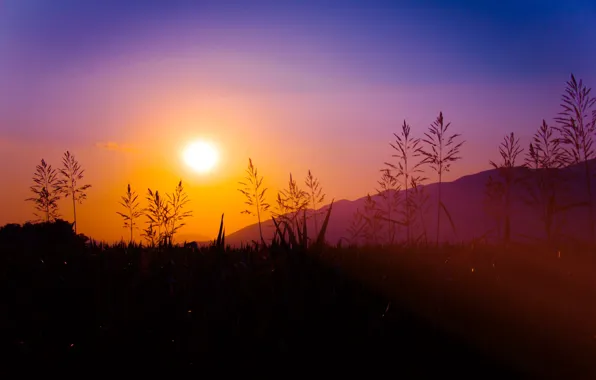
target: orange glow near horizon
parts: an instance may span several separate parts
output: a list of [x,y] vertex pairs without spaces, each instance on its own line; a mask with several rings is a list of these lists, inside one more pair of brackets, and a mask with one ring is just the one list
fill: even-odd
[[[143,208],[148,187],[163,194],[173,192],[179,180],[183,181],[193,213],[174,240],[211,239],[217,236],[220,216],[224,212],[227,235],[256,222],[256,218],[241,213],[246,207],[238,183],[244,179],[249,157],[253,160],[268,189],[268,200],[273,209],[277,192],[286,188],[290,172],[302,187],[309,169],[320,181],[327,201],[344,199],[353,200],[374,192],[383,162],[392,160],[390,144],[404,117],[408,118],[416,135],[420,136],[437,115],[428,110],[441,102],[436,98],[430,107],[416,106],[417,94],[434,94],[426,88],[364,89],[360,91],[327,93],[246,93],[242,91],[225,96],[216,95],[227,91],[212,88],[193,91],[175,91],[157,78],[150,93],[142,93],[112,118],[104,119],[99,115],[88,120],[78,114],[88,110],[58,109],[48,128],[63,120],[63,125],[77,126],[80,118],[86,129],[74,139],[60,137],[50,140],[2,137],[0,141],[0,173],[6,180],[0,202],[0,225],[25,222],[34,218],[32,204],[27,201],[35,167],[42,158],[55,167],[60,167],[63,152],[70,150],[85,170],[84,182],[92,185],[83,204],[77,206],[78,231],[98,240],[117,241],[129,235],[116,211],[121,211],[118,202],[129,184],[137,192]],[[444,177],[446,181],[487,169],[489,159],[494,159],[497,152],[493,142],[501,138],[501,131],[479,133],[473,128],[482,121],[485,111],[479,105],[477,113],[465,115],[455,104],[447,102],[444,112],[453,129],[462,132],[468,142],[462,149],[463,159]],[[181,152],[188,143],[201,140],[211,141],[219,151],[218,165],[207,174],[199,174],[181,161]],[[59,202],[61,217],[72,222],[72,208],[67,199]],[[132,93],[117,88],[121,82],[113,79],[115,89],[107,95],[128,98]],[[455,92],[475,94],[475,89],[471,88]],[[141,230],[136,230],[135,239],[140,240]],[[429,182],[435,181],[432,173],[428,172]],[[93,92],[94,84],[89,82],[89,92]],[[371,127],[378,129],[374,134],[369,133]],[[146,228],[144,217],[139,227]],[[109,79],[102,77],[97,86]]]

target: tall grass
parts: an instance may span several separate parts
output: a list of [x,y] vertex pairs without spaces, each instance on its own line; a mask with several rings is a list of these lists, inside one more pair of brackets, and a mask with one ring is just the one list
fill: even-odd
[[72,200],[74,224],[74,230],[76,235],[77,229],[76,203],[82,204],[87,196],[86,191],[92,186],[89,184],[79,185],[79,182],[83,180],[84,175],[84,171],[75,157],[68,150],[64,154],[62,162],[63,166],[59,171],[61,175],[61,179],[59,181],[59,188],[65,197],[70,197]]
[[591,183],[594,168],[590,160],[596,157],[596,153],[593,146],[593,138],[596,131],[596,98],[591,96],[591,89],[586,86],[580,78],[579,83],[572,73],[571,79],[567,82],[561,105],[562,109],[557,118],[555,119],[558,124],[557,130],[561,133],[560,142],[573,163],[583,165],[585,185],[589,210],[589,221],[591,244],[596,242],[594,213],[593,208],[593,199]]
[[535,133],[525,157],[525,166],[531,170],[525,182],[528,196],[525,203],[537,210],[542,223],[547,241],[551,244],[555,243],[555,238],[560,232],[561,223],[556,223],[556,219],[559,214],[569,209],[571,205],[563,205],[559,199],[561,195],[560,193],[563,187],[563,180],[558,171],[568,163],[568,157],[560,144],[561,140],[555,137],[556,130],[544,121]]
[[121,201],[119,203],[125,210],[125,212],[117,212],[123,219],[124,224],[123,227],[130,230],[130,244],[134,244],[134,229],[137,228],[138,229],[136,221],[139,218],[143,215],[143,211],[140,207],[138,199],[138,195],[135,191],[131,189],[131,185],[128,183],[127,190],[125,195],[121,197]]
[[411,126],[404,120],[401,129],[398,134],[394,132],[395,142],[389,144],[395,153],[391,156],[397,159],[397,163],[389,162],[384,163],[395,173],[394,176],[400,181],[405,194],[405,202],[403,210],[403,222],[406,228],[406,239],[409,244],[411,241],[411,226],[414,216],[413,214],[412,203],[409,198],[409,188],[411,185],[411,179],[415,177],[422,179],[419,175],[422,171],[421,169],[422,161],[417,159],[421,155],[419,150],[420,144],[420,139],[412,137],[411,132]]
[[401,188],[399,184],[396,176],[392,175],[390,169],[386,168],[381,171],[382,173],[381,179],[378,181],[377,196],[383,204],[379,204],[379,214],[387,224],[387,230],[386,243],[393,244],[395,243],[396,233],[396,228],[399,223],[394,220],[400,201],[400,192]]
[[251,207],[241,212],[250,215],[256,215],[257,217],[261,244],[266,245],[263,235],[261,220],[261,214],[269,210],[270,205],[266,200],[266,193],[268,189],[263,186],[263,176],[259,176],[257,168],[253,164],[252,159],[249,158],[248,168],[246,170],[247,175],[244,181],[238,183],[244,187],[239,189],[238,189],[246,198],[245,204]]
[[430,126],[422,140],[425,145],[417,150],[425,157],[423,163],[429,165],[431,169],[438,175],[437,216],[436,229],[436,245],[439,245],[440,232],[441,210],[443,210],[451,222],[452,228],[454,226],[449,213],[441,198],[442,175],[450,170],[451,164],[461,159],[460,150],[465,141],[455,142],[461,135],[456,133],[447,137],[447,133],[451,123],[445,123],[443,114],[441,111],[438,117]]
[[307,176],[305,180],[305,184],[308,190],[309,202],[312,207],[312,217],[314,220],[315,231],[319,231],[318,222],[318,207],[325,201],[326,194],[324,194],[318,178],[316,178],[312,175],[311,170],[308,170]]
[[499,147],[499,151],[502,161],[500,162],[489,161],[490,165],[494,167],[498,172],[499,176],[503,182],[504,214],[504,243],[507,244],[511,241],[511,205],[512,189],[515,184],[519,183],[520,177],[516,175],[516,161],[518,156],[523,153],[523,148],[520,147],[519,139],[514,136],[516,135],[512,132],[507,136],[505,136]]
[[33,177],[34,184],[29,188],[35,195],[25,200],[33,202],[38,213],[34,213],[35,216],[46,222],[50,222],[55,220],[60,217],[58,210],[58,202],[60,199],[60,180],[58,176],[59,172],[50,165],[49,166],[43,158],[40,164],[36,166],[36,171]]

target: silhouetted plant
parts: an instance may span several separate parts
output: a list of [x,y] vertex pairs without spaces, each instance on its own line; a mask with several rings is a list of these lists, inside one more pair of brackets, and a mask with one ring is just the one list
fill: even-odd
[[59,218],[58,207],[57,203],[60,198],[60,184],[58,176],[58,172],[49,165],[42,159],[40,164],[36,166],[36,171],[33,177],[34,185],[29,188],[36,195],[32,197],[25,200],[34,202],[34,207],[39,213],[34,213],[35,216],[46,222],[50,222]]
[[457,142],[455,141],[461,134],[454,134],[450,136],[445,136],[451,124],[450,122],[445,125],[442,111],[439,115],[424,135],[427,137],[422,140],[426,145],[426,148],[419,148],[418,151],[425,156],[423,163],[428,164],[438,175],[438,189],[436,243],[437,247],[439,243],[440,223],[441,208],[451,221],[451,218],[445,206],[442,202],[441,195],[442,176],[444,172],[449,172],[452,163],[460,159],[460,149],[465,141]]
[[73,206],[74,230],[76,235],[77,229],[76,203],[82,204],[86,197],[86,190],[90,188],[90,184],[79,186],[78,182],[82,180],[84,175],[84,171],[74,156],[68,150],[63,157],[63,166],[60,170],[61,178],[59,181],[59,190],[67,197],[71,196]]
[[217,238],[215,242],[214,243],[214,247],[217,251],[222,252],[225,250],[225,235],[224,218],[224,214],[222,213],[219,230]]
[[[319,232],[318,233],[317,238],[313,246],[315,253],[320,251],[326,243],[326,233],[328,226],[332,210],[333,209],[334,199],[332,199],[327,209],[323,223]],[[306,227],[305,229],[304,235],[306,238]]]
[[[153,239],[161,246],[166,240],[168,232],[167,228],[169,220],[170,214],[169,206],[160,195],[158,191],[153,192],[149,187],[146,199],[149,204],[144,213],[148,220],[149,227],[146,231],[146,236],[150,232],[154,234]],[[154,230],[157,226],[157,231]]]
[[143,232],[141,236],[144,237],[150,247],[155,247],[158,241],[158,237],[157,232],[154,228],[154,223],[150,222],[148,222],[148,224],[147,228],[143,230]]
[[[275,223],[275,218],[279,218],[280,222],[284,215],[288,214],[290,211],[289,207],[285,203],[281,192],[278,192],[276,200],[276,205],[275,210],[272,214],[272,219],[274,219],[274,225]],[[278,230],[277,228],[274,234],[274,241],[278,237],[284,239],[287,232],[288,227],[283,223]]]
[[128,184],[127,189],[126,195],[121,197],[121,201],[119,203],[125,210],[125,212],[117,212],[123,219],[124,223],[123,227],[130,230],[130,244],[134,244],[134,235],[133,231],[137,225],[135,220],[143,215],[143,211],[140,207],[138,200],[138,196],[135,191],[131,190],[130,184]]
[[419,233],[415,240],[416,244],[420,244],[423,242],[428,245],[428,235],[424,215],[429,211],[429,196],[426,192],[425,187],[421,184],[427,179],[420,176],[412,176],[410,179],[410,188],[412,189],[412,193],[408,200],[410,205],[406,206],[411,209],[412,221],[415,224],[419,225]]
[[367,244],[377,245],[379,243],[378,234],[380,230],[381,226],[381,213],[378,208],[376,200],[369,194],[367,194],[364,205],[364,209],[362,215],[365,222],[365,227],[363,233],[365,240]]
[[172,244],[174,235],[178,232],[178,230],[187,223],[182,222],[187,218],[192,216],[192,210],[182,210],[189,202],[189,198],[185,191],[181,179],[172,194],[167,194],[168,199],[169,213],[166,213],[167,220],[166,221],[166,237],[169,244]]
[[391,156],[398,159],[397,164],[386,162],[386,165],[396,172],[395,176],[398,180],[402,178],[400,185],[403,185],[405,200],[403,211],[403,222],[406,227],[406,239],[409,244],[411,238],[411,226],[413,217],[411,203],[409,200],[409,189],[411,181],[411,177],[421,172],[420,166],[423,162],[419,160],[415,164],[411,161],[420,156],[419,147],[420,141],[419,137],[415,139],[410,136],[411,129],[410,125],[404,120],[400,133],[393,133],[396,139],[395,143],[390,143],[390,146],[397,152]]
[[563,147],[573,163],[578,164],[583,163],[584,169],[585,188],[587,193],[589,212],[589,222],[591,238],[591,243],[595,243],[595,224],[593,208],[593,201],[591,185],[591,179],[593,170],[590,160],[595,157],[595,152],[593,146],[593,136],[596,131],[596,99],[590,95],[591,89],[586,87],[581,79],[578,83],[572,73],[571,79],[567,82],[565,92],[562,97],[561,107],[563,108],[556,120],[559,126],[556,129],[560,132],[561,138],[561,143]]
[[504,214],[504,197],[505,193],[503,183],[499,181],[495,181],[492,176],[490,176],[485,184],[483,204],[483,209],[485,213],[495,221],[497,239],[499,240],[502,238],[501,233]]
[[380,214],[387,223],[387,242],[391,244],[395,243],[396,225],[397,223],[394,219],[399,203],[400,187],[398,183],[397,177],[392,175],[390,169],[383,169],[381,178],[378,182],[379,187],[377,190],[377,196],[381,199],[383,204],[378,206]]
[[499,147],[499,153],[503,161],[497,164],[493,160],[489,161],[490,165],[497,169],[499,176],[503,179],[504,205],[503,203],[504,213],[504,241],[507,245],[510,241],[511,235],[510,220],[511,210],[511,193],[513,184],[519,180],[515,174],[515,167],[517,156],[523,152],[523,150],[519,144],[519,139],[516,139],[513,131],[509,136],[505,136],[503,141]]
[[266,195],[267,188],[263,188],[263,176],[258,176],[257,168],[253,164],[252,160],[249,157],[249,164],[246,171],[247,173],[246,182],[238,182],[245,188],[238,189],[247,199],[245,203],[250,207],[254,207],[255,211],[250,210],[248,209],[241,212],[250,215],[256,215],[258,220],[259,232],[262,245],[266,245],[262,232],[261,219],[261,213],[266,212],[270,206],[266,201],[265,195]]
[[278,203],[280,198],[284,206],[284,208],[287,212],[285,215],[279,216],[283,219],[287,220],[294,233],[297,234],[301,226],[299,226],[298,219],[302,212],[305,211],[309,203],[309,196],[307,192],[300,189],[290,173],[290,175],[287,189],[282,190],[278,196]]
[[364,237],[364,230],[366,226],[366,222],[359,208],[354,213],[350,224],[346,231],[348,236],[346,239],[348,242],[348,244],[353,246],[358,244]]
[[314,220],[315,231],[319,231],[318,224],[317,213],[318,215],[318,206],[323,203],[326,195],[322,191],[319,180],[312,175],[311,170],[309,170],[305,182],[305,184],[309,191],[308,195],[309,197],[309,204],[312,205],[312,216]]
[[561,183],[561,179],[559,175],[559,169],[563,168],[567,162],[567,156],[560,145],[560,140],[554,136],[555,129],[547,125],[544,119],[541,125],[534,135],[525,159],[525,167],[531,170],[525,182],[528,198],[525,200],[528,205],[537,209],[544,226],[544,230],[549,243],[553,243],[553,227],[555,223],[555,218],[558,213],[566,210],[570,207],[563,207],[559,204],[557,196]]

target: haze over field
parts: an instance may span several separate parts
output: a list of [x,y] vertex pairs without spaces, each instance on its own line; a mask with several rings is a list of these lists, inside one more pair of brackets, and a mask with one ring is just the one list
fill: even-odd
[[[0,3],[0,176],[3,180],[3,195],[0,199],[0,223],[22,223],[33,218],[31,203],[26,202],[32,175],[41,158],[58,167],[66,149],[75,155],[85,170],[85,182],[92,184],[86,202],[77,209],[79,231],[98,239],[117,240],[128,235],[115,211],[128,183],[144,197],[147,187],[169,193],[182,178],[194,212],[179,236],[215,237],[221,212],[225,213],[228,234],[255,222],[253,217],[240,214],[245,199],[237,190],[250,156],[266,179],[272,204],[277,190],[285,187],[291,171],[301,184],[309,169],[319,178],[328,198],[355,200],[374,190],[381,169],[392,153],[389,144],[405,118],[419,138],[441,111],[466,141],[461,151],[462,158],[443,179],[449,181],[490,168],[487,161],[498,159],[498,143],[508,132],[515,132],[524,148],[543,118],[550,122],[559,110],[560,97],[571,71],[591,86],[596,85],[594,40],[596,5],[589,1],[503,1],[490,5],[472,1],[331,1],[325,2],[283,1],[148,1],[142,2],[5,0]],[[219,162],[209,174],[199,174],[185,164],[181,153],[189,143],[200,139],[211,141],[219,153]],[[70,220],[69,200],[61,200],[61,215]]]

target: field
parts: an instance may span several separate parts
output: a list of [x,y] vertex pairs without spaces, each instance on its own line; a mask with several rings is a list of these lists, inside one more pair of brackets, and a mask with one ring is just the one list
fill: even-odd
[[517,375],[584,377],[596,374],[594,364],[596,324],[594,302],[595,288],[589,272],[595,262],[579,255],[546,253],[514,247],[507,251],[486,247],[403,248],[326,248],[318,252],[270,248],[219,249],[215,246],[196,249],[177,247],[149,249],[123,244],[110,246],[90,245],[55,223],[36,230],[36,238],[18,229],[4,229],[0,235],[2,255],[2,347],[7,363],[97,368],[177,369],[231,363],[275,363],[310,368],[316,364],[343,369],[366,364],[404,374],[484,374],[499,377]]

